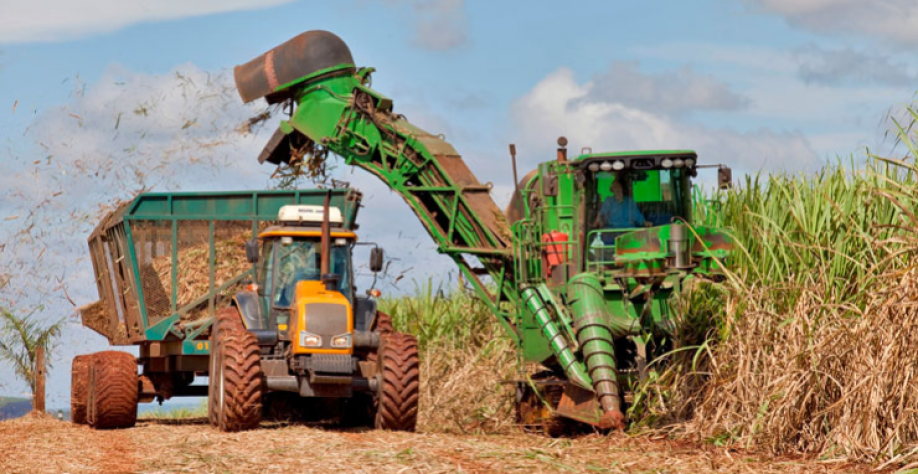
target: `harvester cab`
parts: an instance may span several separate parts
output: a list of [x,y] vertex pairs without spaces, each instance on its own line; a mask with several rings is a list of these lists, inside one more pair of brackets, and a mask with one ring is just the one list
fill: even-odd
[[691,224],[691,178],[697,174],[695,167],[697,157],[692,151],[659,151],[655,152],[630,152],[599,154],[589,154],[578,157],[579,167],[585,178],[583,190],[584,196],[588,252],[588,268],[615,267],[615,244],[618,237],[630,232],[682,222]]

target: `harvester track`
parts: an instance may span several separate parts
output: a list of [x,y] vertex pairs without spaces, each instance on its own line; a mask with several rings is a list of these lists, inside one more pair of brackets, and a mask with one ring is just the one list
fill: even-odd
[[117,351],[104,351],[92,355],[90,373],[88,413],[89,423],[95,429],[112,429],[133,427],[136,422],[138,401],[138,386],[137,367],[134,356],[128,353]]
[[394,332],[388,336],[383,343],[379,353],[378,370],[380,381],[378,404],[376,418],[376,428],[381,429],[399,431],[415,431],[417,423],[419,392],[419,378],[418,345],[415,336]]

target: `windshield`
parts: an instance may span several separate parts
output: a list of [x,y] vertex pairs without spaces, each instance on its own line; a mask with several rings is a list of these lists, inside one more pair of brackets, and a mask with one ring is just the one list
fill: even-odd
[[594,174],[595,186],[592,205],[593,215],[591,221],[593,229],[624,229],[663,225],[671,222],[673,217],[685,217],[684,190],[685,182],[682,169],[640,171],[600,172]]
[[[283,309],[289,308],[293,303],[295,292],[296,283],[305,280],[319,281],[321,276],[320,258],[321,254],[321,244],[319,240],[298,239],[286,244],[279,240],[273,241],[274,253],[269,259],[268,266],[273,266],[275,270],[266,269],[266,276],[274,276],[267,285],[271,292],[272,307]],[[350,245],[332,245],[330,272],[340,276],[338,289],[346,298],[351,299],[350,288],[351,271],[350,266]]]

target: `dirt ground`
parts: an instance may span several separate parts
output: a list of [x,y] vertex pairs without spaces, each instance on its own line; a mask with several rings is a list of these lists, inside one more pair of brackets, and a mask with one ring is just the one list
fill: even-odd
[[256,431],[227,434],[210,427],[204,419],[168,420],[142,419],[134,429],[99,431],[46,417],[28,417],[0,423],[0,473],[49,472],[232,472],[366,472],[370,473],[505,472],[686,473],[813,473],[876,472],[865,466],[810,460],[765,457],[718,448],[619,434],[604,436],[593,435],[574,439],[552,439],[530,434],[463,436],[421,433],[411,434],[361,430],[343,430],[299,425],[265,424]]

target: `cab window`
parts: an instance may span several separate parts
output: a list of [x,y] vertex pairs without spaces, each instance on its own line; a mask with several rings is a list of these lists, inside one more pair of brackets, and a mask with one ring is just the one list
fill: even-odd
[[[300,281],[321,281],[321,244],[319,240],[308,240],[298,239],[286,242],[282,240],[276,240],[274,280],[275,284],[272,295],[272,306],[281,309],[289,308],[293,303],[295,292],[296,283]],[[340,275],[338,290],[350,300],[350,280],[351,276],[350,261],[350,245],[332,245],[331,252],[330,272]]]
[[683,186],[684,181],[682,169],[640,171],[600,172],[594,174],[595,180],[592,226],[593,229],[630,229],[648,226],[658,226],[670,223],[673,217],[684,217]]

